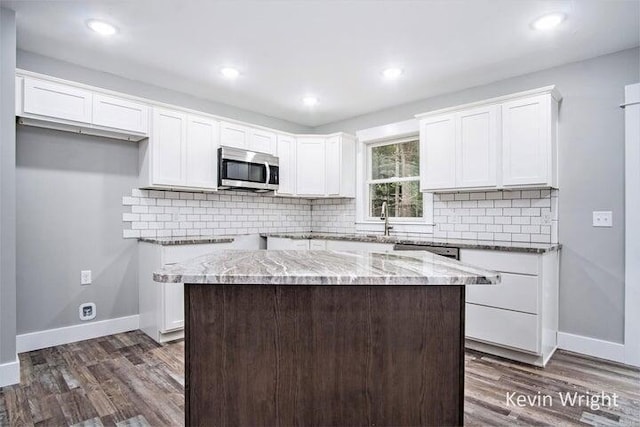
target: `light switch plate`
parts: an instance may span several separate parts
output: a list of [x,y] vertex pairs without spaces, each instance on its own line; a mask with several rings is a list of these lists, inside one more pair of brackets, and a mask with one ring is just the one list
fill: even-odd
[[593,211],[593,227],[612,227],[612,211]]

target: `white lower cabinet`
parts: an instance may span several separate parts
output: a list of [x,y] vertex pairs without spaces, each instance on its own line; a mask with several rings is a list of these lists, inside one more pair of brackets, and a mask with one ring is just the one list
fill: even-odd
[[233,247],[233,243],[223,243],[180,245],[169,245],[165,246],[153,243],[139,242],[139,274],[138,278],[139,286],[139,295],[140,329],[156,341],[160,343],[182,338],[184,337],[184,285],[180,283],[159,283],[153,281],[153,272],[159,270],[163,265],[180,262],[209,253],[228,249]]
[[296,239],[276,237],[267,237],[267,250],[309,250],[310,246],[310,239]]
[[500,356],[539,366],[545,365],[557,347],[558,311],[559,251],[552,251],[541,254],[505,252],[488,250],[460,249],[460,260],[465,263],[501,272],[502,281],[497,285],[475,285],[466,287],[466,315],[465,322],[467,347]]

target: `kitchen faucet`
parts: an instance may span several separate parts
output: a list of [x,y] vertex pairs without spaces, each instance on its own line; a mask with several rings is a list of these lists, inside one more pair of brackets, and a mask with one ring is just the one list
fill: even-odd
[[390,234],[390,230],[394,227],[390,225],[389,226],[388,213],[388,205],[386,201],[385,200],[382,204],[381,209],[381,214],[380,219],[385,221],[384,222],[384,236],[389,236]]

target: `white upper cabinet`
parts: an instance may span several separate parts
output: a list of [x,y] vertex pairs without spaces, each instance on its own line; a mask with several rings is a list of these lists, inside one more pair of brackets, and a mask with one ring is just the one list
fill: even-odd
[[22,113],[45,117],[51,119],[59,119],[89,124],[91,123],[92,115],[92,92],[90,91],[66,85],[28,77],[25,77],[23,81],[23,88]]
[[355,139],[349,135],[341,133],[327,136],[306,136],[297,138],[296,155],[296,194],[303,197],[355,197]]
[[108,94],[92,88],[80,87],[57,80],[18,75],[16,77],[16,115],[20,117],[19,122],[21,124],[114,138],[138,141],[148,136],[149,123],[149,105],[112,94]]
[[213,189],[217,187],[217,154],[219,134],[219,126],[218,122],[208,118],[190,115],[187,120],[186,159],[186,183],[187,187]]
[[340,147],[340,137],[335,136],[325,139],[325,155],[326,159],[325,164],[326,196],[339,196],[341,187],[341,172],[342,164],[341,166],[342,159]]
[[448,191],[517,188],[557,188],[557,143],[556,139],[558,102],[561,98],[554,86],[543,88],[479,102],[417,115],[420,120],[421,191]]
[[248,149],[251,151],[260,152],[271,154],[275,155],[277,151],[277,135],[273,132],[267,131],[259,129],[249,129]]
[[118,129],[145,134],[148,132],[148,126],[149,120],[148,113],[149,107],[144,104],[101,94],[93,94],[93,124]]
[[557,108],[550,94],[507,102],[502,105],[503,174],[503,183],[505,187],[538,185],[545,186],[555,186],[555,173],[556,129],[555,120]]
[[457,113],[456,122],[456,186],[465,188],[482,187],[494,187],[498,184],[496,179],[497,173],[497,147],[499,131],[498,121],[499,107],[494,105]]
[[297,143],[296,176],[296,194],[303,196],[325,196],[326,184],[325,137],[318,137],[308,136],[298,138]]
[[156,108],[155,107],[153,115],[153,127],[149,143],[152,153],[152,162],[153,166],[152,181],[152,185],[167,186],[184,186],[186,182],[186,152],[187,120],[186,114],[180,112]]
[[248,149],[249,134],[249,130],[247,127],[240,125],[223,121],[220,124],[220,145],[229,147],[233,147],[243,149]]
[[154,108],[152,132],[148,141],[144,141],[140,146],[141,172],[141,186],[145,188],[156,188],[163,189],[180,188],[211,191],[217,190],[217,150],[219,146],[219,123],[215,120],[206,117],[160,108]]
[[294,137],[286,135],[277,135],[277,156],[279,159],[279,186],[277,193],[281,195],[295,195],[296,191],[296,185],[295,181],[296,175],[296,140]]
[[420,163],[421,189],[425,191],[443,189],[450,189],[455,187],[456,168],[455,118],[453,114],[438,116],[422,120],[420,124]]
[[19,124],[140,142],[138,159],[140,172],[139,188],[180,189],[203,191],[216,191],[218,178],[218,147],[225,146],[279,156],[279,195],[310,198],[333,197],[355,197],[356,150],[355,137],[342,133],[323,135],[294,135],[250,124],[239,123],[203,113],[117,93],[22,70],[16,70],[15,109]]
[[251,151],[275,154],[277,150],[277,138],[276,133],[261,129],[223,121],[220,124],[220,145],[225,146],[243,149]]

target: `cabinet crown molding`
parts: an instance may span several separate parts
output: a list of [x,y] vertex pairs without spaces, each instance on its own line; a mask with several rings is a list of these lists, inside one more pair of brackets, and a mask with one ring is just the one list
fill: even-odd
[[445,113],[449,113],[476,107],[502,103],[507,101],[539,95],[550,94],[555,101],[558,102],[562,99],[562,96],[555,85],[551,85],[529,90],[515,93],[483,100],[444,108],[423,113],[417,114],[414,116],[418,119],[420,119]]

